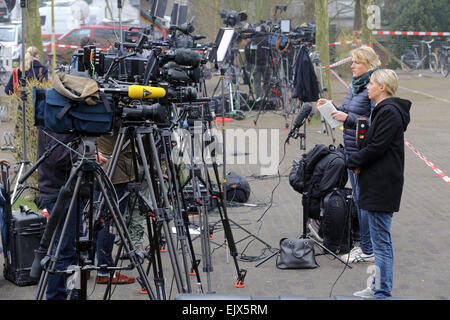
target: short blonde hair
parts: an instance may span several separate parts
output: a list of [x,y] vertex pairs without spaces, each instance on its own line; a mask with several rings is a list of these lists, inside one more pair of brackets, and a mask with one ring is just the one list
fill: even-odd
[[351,57],[356,59],[364,65],[370,70],[372,70],[382,65],[381,64],[381,63],[378,56],[374,50],[374,49],[368,46],[362,46],[351,51]]
[[375,81],[380,85],[384,85],[386,89],[386,93],[391,96],[393,96],[396,92],[398,88],[398,77],[394,70],[388,69],[378,69],[380,70],[376,70],[373,74],[375,77]]
[[[27,71],[31,69],[33,59],[39,54],[39,50],[35,47],[33,46],[31,46],[27,48],[25,55],[25,62],[24,60],[25,66],[25,70]],[[19,69],[21,69],[20,67]]]

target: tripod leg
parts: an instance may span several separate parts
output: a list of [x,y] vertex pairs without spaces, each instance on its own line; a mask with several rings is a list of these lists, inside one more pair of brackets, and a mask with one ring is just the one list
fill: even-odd
[[172,202],[176,204],[175,217],[175,223],[177,230],[177,236],[180,240],[188,287],[189,293],[192,290],[190,285],[189,276],[189,269],[187,263],[185,250],[186,240],[190,250],[192,266],[197,276],[197,281],[199,284],[200,280],[196,264],[196,260],[189,229],[189,226],[187,217],[183,217],[181,206],[186,207],[184,201],[182,192],[179,185],[179,179],[176,178],[176,172],[174,164],[170,157],[172,149],[169,132],[165,132],[163,135],[163,146],[166,157],[166,161],[168,169],[168,173],[170,193],[173,197]]
[[[48,276],[49,272],[54,272],[55,267],[57,262],[65,239],[73,210],[78,194],[81,184],[82,177],[78,176],[75,186],[73,195],[71,200],[59,238],[55,253],[53,254],[54,246],[58,232],[60,226],[63,218],[63,214],[55,213],[55,216],[59,215],[59,220],[57,224],[49,246],[47,252],[47,257],[50,257],[50,259],[48,267],[41,275],[37,292],[36,300],[42,300],[45,288],[48,282]],[[55,205],[55,210],[64,210],[66,201],[60,205]],[[71,180],[69,178],[69,183]]]
[[154,300],[155,297],[144,271],[136,256],[136,252],[135,251],[127,229],[120,212],[117,202],[111,203],[105,186],[108,182],[106,175],[103,179],[97,171],[95,175],[96,180],[104,197],[106,206],[110,213],[112,218],[120,237],[123,244],[133,266],[137,269],[142,281],[143,281],[150,299]]
[[[155,207],[155,214],[158,221],[162,221],[164,233],[166,237],[170,256],[177,286],[179,292],[184,292],[186,291],[182,282],[181,272],[179,267],[179,263],[176,254],[172,236],[169,229],[167,219],[166,221],[168,211],[170,207],[168,202],[167,195],[164,188],[164,179],[163,179],[160,165],[152,133],[146,136],[150,138],[150,146],[152,153],[153,162],[158,170],[158,177],[163,193],[165,209]],[[142,159],[145,176],[148,184],[152,203],[156,206],[158,203],[152,184],[152,180],[149,172],[149,165],[145,156]],[[145,152],[142,137],[139,133],[137,136],[137,141],[140,154],[145,154]]]
[[226,206],[224,199],[226,195],[224,191],[223,193],[219,183],[219,176],[218,171],[217,164],[214,160],[213,165],[214,171],[218,185],[219,191],[219,195],[218,199],[219,203],[218,208],[224,230],[230,249],[230,253],[233,258],[235,265],[238,277],[236,283],[236,287],[245,287],[244,281],[246,273],[246,269],[240,269],[237,259],[238,254],[233,235],[230,225],[229,220],[227,213]]
[[270,90],[270,86],[269,88],[267,88],[264,94],[264,96],[262,100],[261,101],[261,106],[260,104],[259,109],[255,120],[254,121],[254,126],[257,127],[257,122],[261,114],[266,107],[267,102],[268,98],[268,91]]

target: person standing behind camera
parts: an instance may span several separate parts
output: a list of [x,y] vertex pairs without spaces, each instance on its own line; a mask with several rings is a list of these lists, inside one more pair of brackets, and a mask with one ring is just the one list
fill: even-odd
[[[250,84],[255,91],[256,97],[258,99],[262,99],[263,94],[262,89],[262,79],[266,77],[267,66],[269,57],[269,44],[267,35],[257,33],[257,34],[253,36],[247,44],[245,48],[245,57],[246,59],[248,72],[250,73]],[[262,26],[260,31],[265,32],[264,26]]]
[[[128,147],[121,151],[117,163],[114,174],[111,178],[113,184],[119,201],[119,208],[122,215],[124,215],[128,202],[128,197],[122,198],[128,190],[128,183],[134,180],[134,173],[131,149],[132,148]],[[97,262],[98,266],[105,265],[109,267],[114,267],[114,261],[112,255],[114,246],[115,236],[110,230],[112,217],[105,221],[105,226],[94,235],[95,249],[97,256]],[[104,168],[106,169],[107,158],[112,155],[115,144],[117,140],[120,127],[120,119],[116,118],[114,122],[115,124],[113,135],[102,135],[97,140],[100,157],[100,162],[104,164]],[[130,284],[135,282],[135,278],[127,276],[117,271],[112,280],[112,284]],[[96,284],[106,284],[109,282],[110,274],[106,269],[97,271]]]
[[376,271],[374,280],[370,286],[364,290],[355,292],[354,295],[362,297],[373,297],[379,299],[391,297],[393,281],[393,250],[390,231],[393,213],[399,211],[404,181],[404,134],[410,121],[410,115],[411,101],[393,97],[398,87],[398,78],[394,70],[383,69],[373,72],[368,89],[369,97],[377,102],[371,116],[371,123],[360,151],[351,155],[348,160],[347,167],[358,175],[358,180],[360,188],[359,206],[362,212],[368,216],[369,227],[374,251]]
[[[351,86],[343,103],[336,111],[332,113],[332,117],[337,120],[343,122],[344,130],[343,134],[346,157],[346,159],[359,150],[356,141],[356,128],[357,118],[369,118],[371,111],[376,104],[368,96],[367,84],[368,86],[371,74],[381,65],[379,58],[373,49],[367,46],[363,46],[351,51],[352,63],[351,68],[353,77]],[[368,224],[368,219],[366,215],[362,213],[357,204],[359,196],[359,187],[356,174],[348,170],[349,179],[351,184],[356,205],[360,231],[360,247],[354,247],[350,253],[341,256],[342,259],[351,263],[366,262],[374,261],[374,257]],[[316,105],[318,107],[328,101],[324,99],[319,99]]]
[[[44,66],[43,66],[39,60],[39,50],[35,47],[31,46],[26,49],[24,65],[25,63],[25,79],[36,79],[39,81],[48,80],[48,69]],[[17,79],[14,79],[14,71],[5,87],[5,92],[8,96],[15,92],[15,86],[18,90],[18,80],[20,80],[22,76],[22,64],[20,64],[17,73]]]

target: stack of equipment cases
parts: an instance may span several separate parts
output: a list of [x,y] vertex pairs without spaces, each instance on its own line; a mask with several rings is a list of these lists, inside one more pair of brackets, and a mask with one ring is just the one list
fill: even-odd
[[4,269],[4,277],[19,286],[24,286],[36,284],[37,280],[30,277],[30,272],[34,257],[34,252],[39,246],[41,238],[45,230],[47,219],[45,215],[29,209],[25,206],[21,206],[21,211],[13,211],[7,224],[8,228],[8,259]]

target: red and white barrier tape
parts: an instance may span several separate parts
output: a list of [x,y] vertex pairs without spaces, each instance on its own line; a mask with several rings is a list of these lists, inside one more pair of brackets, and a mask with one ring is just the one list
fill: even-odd
[[410,149],[421,159],[438,175],[448,184],[450,185],[450,177],[449,177],[442,171],[438,168],[430,161],[420,152],[414,147],[405,139],[404,141],[405,143],[408,147]]
[[330,72],[345,86],[347,90],[351,87],[332,69],[330,69]]
[[324,67],[324,68],[328,69],[326,68],[333,68],[340,65],[344,64],[351,61],[352,59],[352,57],[348,57],[346,58],[341,60],[335,63]]
[[[374,35],[406,35],[427,36],[450,36],[450,32],[432,32],[412,31],[389,31],[377,30],[373,30],[372,33]],[[359,34],[362,32],[358,30],[359,31],[354,31],[354,34]]]
[[354,39],[356,40],[343,41],[337,42],[333,42],[329,43],[330,46],[335,45],[344,45],[349,44],[360,43],[363,41],[359,39]]
[[[79,49],[82,47],[80,46],[71,45],[55,44],[55,47],[64,48],[75,49]],[[104,51],[108,50],[110,48],[98,48]],[[45,43],[44,46],[48,45],[49,46],[51,47],[51,43]]]

